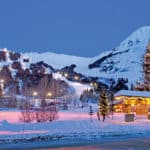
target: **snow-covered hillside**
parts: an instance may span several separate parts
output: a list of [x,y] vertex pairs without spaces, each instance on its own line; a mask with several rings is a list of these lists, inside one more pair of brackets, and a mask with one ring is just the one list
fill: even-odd
[[122,42],[121,42],[119,46],[109,51],[98,56],[97,57],[97,61],[96,61],[92,64],[91,65],[92,70],[91,72],[95,71],[100,72],[100,76],[106,76],[114,78],[117,77],[122,77],[127,78],[129,79],[129,83],[135,83],[136,81],[140,81],[144,78],[142,77],[143,69],[143,57],[146,51],[147,46],[149,42],[150,36],[150,26],[146,26],[148,27],[143,27],[139,29],[132,34],[126,39]]
[[[142,66],[143,62],[143,55],[145,54],[147,45],[148,45],[150,37],[150,26],[146,26],[139,29],[132,34],[122,42],[121,41],[120,45],[107,52],[104,52],[98,56],[88,58],[73,56],[61,54],[57,54],[49,52],[41,53],[32,52],[28,53],[22,53],[21,55],[20,62],[22,63],[23,67],[24,68],[29,67],[31,63],[35,63],[41,61],[43,61],[51,66],[56,69],[60,69],[66,66],[68,66],[72,64],[76,64],[77,67],[74,69],[79,73],[81,73],[87,76],[101,77],[112,78],[116,79],[119,77],[128,78],[129,82],[129,84],[134,83],[138,81],[142,81],[143,79],[142,74],[143,70]],[[22,60],[25,58],[29,58],[29,62],[24,63]]]
[[[76,71],[86,75],[88,76],[107,77],[115,78],[122,77],[127,78],[129,79],[129,83],[134,83],[139,80],[141,81],[143,79],[142,76],[142,71],[143,55],[145,54],[147,45],[148,45],[150,37],[150,26],[146,26],[139,29],[132,34],[126,39],[122,42],[121,42],[119,46],[109,51],[103,53],[98,56],[96,56],[92,58],[88,58],[72,56],[60,54],[51,53],[49,52],[40,54],[38,53],[29,53],[23,54],[28,56],[32,62],[42,61],[42,60],[55,68],[61,68],[68,65],[72,64],[76,64],[77,66]],[[91,64],[91,69],[89,69],[89,64]]]
[[75,64],[79,67],[83,68],[87,66],[91,61],[92,63],[92,58],[87,58],[74,56],[62,54],[58,54],[49,52],[41,53],[32,52],[23,54],[24,55],[27,57],[29,57],[31,62],[34,63],[38,62],[39,61],[43,61],[48,64],[52,65],[54,68],[58,69],[62,68],[71,64]]

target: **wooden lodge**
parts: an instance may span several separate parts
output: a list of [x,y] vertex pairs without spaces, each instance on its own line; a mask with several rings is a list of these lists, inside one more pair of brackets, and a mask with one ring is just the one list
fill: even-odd
[[114,95],[114,107],[116,112],[131,113],[136,113],[138,115],[147,115],[150,110],[150,92],[144,91],[136,91],[126,90],[122,90],[120,91]]

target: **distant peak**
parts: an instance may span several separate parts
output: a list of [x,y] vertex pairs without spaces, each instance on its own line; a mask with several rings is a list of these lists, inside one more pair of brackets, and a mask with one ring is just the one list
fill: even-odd
[[138,40],[138,42],[147,43],[150,41],[150,26],[145,26],[141,27],[136,30],[127,38],[122,42],[121,43],[120,45],[124,45],[128,43],[129,41],[133,41],[131,42],[136,43]]

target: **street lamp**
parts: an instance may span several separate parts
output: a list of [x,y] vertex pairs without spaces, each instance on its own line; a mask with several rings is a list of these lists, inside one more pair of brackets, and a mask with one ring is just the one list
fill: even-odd
[[47,94],[48,97],[51,97],[52,95],[51,91],[50,93],[49,91]]
[[50,103],[51,103],[51,99],[50,99],[52,95],[51,91],[50,93],[49,91],[47,94],[47,102]]
[[4,91],[4,79],[0,79],[0,85],[2,92],[1,94],[4,95],[5,94]]
[[74,77],[76,81],[77,80],[80,78],[77,76]]
[[4,83],[4,79],[2,79],[1,78],[0,83]]
[[93,83],[91,81],[90,86],[93,86]]
[[68,74],[66,73],[63,75],[66,77],[68,77]]
[[94,85],[97,90],[98,85],[95,81]]
[[32,104],[36,105],[36,101],[35,98],[38,94],[35,90],[32,94],[33,96],[33,100]]
[[33,93],[33,96],[37,96],[38,94],[35,90]]

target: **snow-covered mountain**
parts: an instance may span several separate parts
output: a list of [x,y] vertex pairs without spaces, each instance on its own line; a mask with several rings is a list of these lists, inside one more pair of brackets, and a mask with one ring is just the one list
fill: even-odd
[[142,76],[143,70],[142,66],[143,62],[143,55],[145,54],[147,45],[148,45],[150,38],[150,26],[145,26],[137,30],[122,42],[121,41],[120,45],[113,49],[109,51],[103,53],[98,56],[87,58],[82,57],[72,56],[61,54],[57,54],[48,52],[40,54],[38,53],[26,53],[22,55],[29,57],[32,63],[34,62],[43,61],[50,65],[51,65],[55,68],[61,68],[72,64],[76,64],[77,66],[75,70],[78,72],[88,76],[104,77],[113,78],[123,77],[124,78],[128,78],[129,82],[130,83],[134,83],[139,80],[141,81],[143,78]]
[[[134,82],[143,80],[143,59],[145,52],[146,54],[146,49],[149,43],[150,37],[150,26],[146,26],[137,30],[126,39],[122,42],[121,42],[119,46],[113,49],[98,56],[97,55],[97,60],[90,64],[89,66],[94,74],[95,75],[97,71],[100,75],[100,76],[116,78],[121,77],[128,78],[130,84],[131,83],[136,83]],[[95,59],[94,57],[93,61]]]
[[[57,54],[49,52],[41,53],[32,52],[28,53],[22,53],[18,61],[20,61],[23,68],[29,68],[30,64],[35,63],[42,61],[52,67],[53,68],[49,67],[48,72],[50,72],[54,69],[60,69],[66,66],[70,66],[71,64],[75,64],[76,66],[75,71],[79,73],[81,73],[87,76],[99,77],[112,78],[116,79],[120,77],[127,78],[128,78],[129,82],[129,84],[137,82],[139,80],[143,80],[143,70],[142,66],[143,62],[143,57],[146,51],[146,48],[149,42],[150,36],[150,26],[146,26],[139,29],[132,34],[126,39],[118,46],[109,51],[105,52],[104,52],[98,56],[88,58],[73,56],[61,54]],[[1,65],[12,63],[12,62],[7,55],[7,59],[6,62],[1,62]],[[8,52],[5,48],[4,51]],[[28,60],[29,61],[24,61],[24,60]]]

